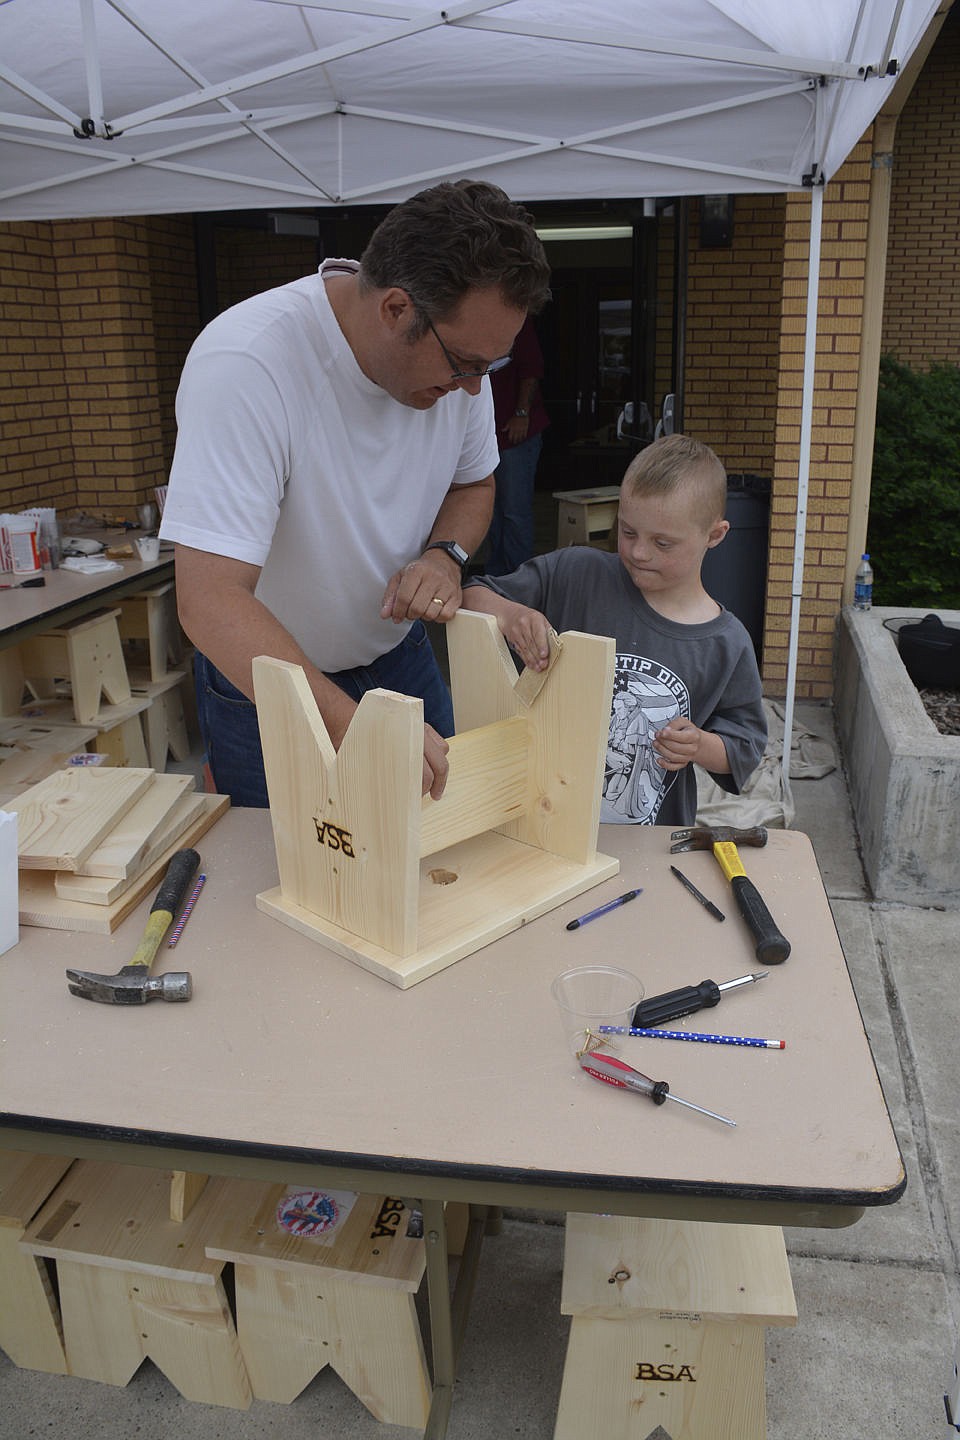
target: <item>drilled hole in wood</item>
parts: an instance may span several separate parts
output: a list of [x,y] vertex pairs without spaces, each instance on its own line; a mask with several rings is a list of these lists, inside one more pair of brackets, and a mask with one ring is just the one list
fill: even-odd
[[434,884],[443,885],[447,885],[453,883],[459,878],[457,873],[443,868],[436,868],[429,871],[429,877]]

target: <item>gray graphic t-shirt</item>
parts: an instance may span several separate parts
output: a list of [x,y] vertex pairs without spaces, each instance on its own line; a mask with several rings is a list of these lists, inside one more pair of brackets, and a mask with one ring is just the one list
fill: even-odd
[[738,619],[725,609],[715,620],[695,625],[678,624],[657,614],[634,585],[617,555],[576,545],[535,558],[510,575],[479,582],[510,599],[542,611],[556,631],[573,630],[612,636],[616,644],[616,665],[601,809],[601,822],[682,825],[692,824],[696,813],[696,782],[693,766],[670,772],[659,766],[653,746],[654,734],[676,716],[688,718],[696,725],[723,737],[732,773],[712,776],[725,790],[736,794],[760,761],[766,741],[766,724],[761,701],[761,682],[750,637]]

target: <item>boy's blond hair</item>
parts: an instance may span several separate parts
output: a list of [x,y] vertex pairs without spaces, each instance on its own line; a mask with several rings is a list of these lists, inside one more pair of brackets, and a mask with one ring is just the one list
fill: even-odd
[[688,496],[698,520],[707,529],[724,517],[727,497],[727,478],[724,466],[711,448],[688,435],[675,434],[657,439],[633,459],[625,472],[622,484],[623,493],[629,497],[671,496],[680,492]]

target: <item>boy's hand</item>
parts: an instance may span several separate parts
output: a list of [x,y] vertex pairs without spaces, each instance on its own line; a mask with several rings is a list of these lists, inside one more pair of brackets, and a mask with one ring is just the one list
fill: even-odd
[[655,734],[653,744],[660,766],[669,771],[680,770],[696,759],[704,736],[703,732],[689,720],[684,718],[675,718]]
[[693,761],[709,772],[716,774],[730,773],[730,765],[724,741],[720,735],[700,729],[688,719],[678,717],[672,720],[655,735],[653,743],[659,766],[670,771],[680,770]]
[[497,614],[499,628],[510,646],[517,654],[527,667],[535,671],[543,671],[548,667],[550,655],[549,638],[552,628],[544,615],[534,609],[512,602]]

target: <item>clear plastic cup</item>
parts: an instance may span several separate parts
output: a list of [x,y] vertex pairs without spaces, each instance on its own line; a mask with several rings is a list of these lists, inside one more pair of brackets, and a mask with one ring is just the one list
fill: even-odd
[[635,975],[620,968],[603,965],[575,967],[558,975],[552,983],[551,992],[557,1003],[569,1049],[575,1057],[603,1043],[615,1044],[614,1036],[607,1039],[599,1032],[602,1025],[629,1027],[635,1010],[645,994],[643,984]]

